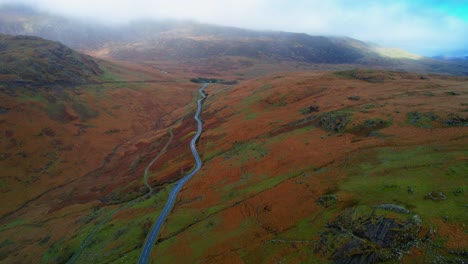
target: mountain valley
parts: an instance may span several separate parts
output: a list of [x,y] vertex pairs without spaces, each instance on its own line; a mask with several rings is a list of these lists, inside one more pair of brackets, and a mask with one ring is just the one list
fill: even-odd
[[170,192],[196,165],[189,145],[198,130],[194,119],[200,87],[208,80],[201,112],[203,132],[195,144],[203,164],[200,171],[183,186],[150,254],[150,263],[466,263],[468,246],[466,176],[468,172],[468,65],[465,61],[421,57],[402,50],[384,48],[345,37],[329,37],[283,32],[265,32],[180,21],[142,21],[123,26],[98,26],[37,11],[11,7],[0,7],[0,194],[3,202],[0,211],[0,263],[137,263],[148,234],[165,205]]

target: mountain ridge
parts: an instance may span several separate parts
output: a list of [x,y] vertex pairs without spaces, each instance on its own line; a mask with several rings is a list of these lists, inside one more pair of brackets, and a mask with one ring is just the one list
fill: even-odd
[[425,73],[438,73],[456,75],[468,75],[468,64],[458,61],[440,60],[418,56],[402,50],[382,47],[347,37],[313,36],[303,33],[295,33],[276,31],[260,31],[206,24],[190,21],[167,21],[143,20],[121,25],[92,25],[79,20],[66,18],[41,12],[33,9],[27,9],[24,13],[20,7],[15,8],[0,8],[0,32],[10,34],[21,34],[34,35],[61,42],[82,52],[107,59],[135,61],[171,61],[179,63],[190,64],[194,60],[212,59],[217,60],[222,57],[230,56],[240,57],[273,63],[286,62],[326,65],[354,64],[358,67],[374,67],[393,70],[415,71]]

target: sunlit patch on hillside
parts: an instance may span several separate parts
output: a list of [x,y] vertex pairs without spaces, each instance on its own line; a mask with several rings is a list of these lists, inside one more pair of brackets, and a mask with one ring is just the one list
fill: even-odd
[[376,47],[375,50],[378,54],[384,57],[390,58],[401,59],[411,59],[416,60],[421,59],[424,57],[409,52],[402,49],[394,48]]

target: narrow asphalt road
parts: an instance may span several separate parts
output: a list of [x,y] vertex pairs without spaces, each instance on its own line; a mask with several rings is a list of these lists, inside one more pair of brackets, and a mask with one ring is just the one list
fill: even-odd
[[190,148],[194,157],[196,162],[196,166],[193,171],[177,182],[174,187],[171,191],[168,199],[164,208],[159,217],[153,226],[144,243],[143,248],[138,261],[139,264],[145,264],[149,262],[150,255],[161,228],[170,211],[171,211],[175,203],[176,198],[181,189],[185,184],[188,181],[199,171],[202,165],[201,159],[196,149],[195,145],[202,132],[202,122],[200,118],[200,115],[202,107],[202,102],[206,99],[206,95],[204,94],[204,90],[208,84],[206,82],[199,90],[199,92],[202,97],[197,102],[197,111],[194,117],[197,122],[198,126],[196,135],[192,139],[190,143]]
[[144,174],[144,184],[148,187],[148,192],[144,196],[136,198],[115,209],[110,213],[101,221],[95,227],[88,235],[83,241],[78,249],[67,262],[67,264],[74,264],[88,245],[90,241],[99,230],[117,213],[124,209],[126,209],[131,206],[138,201],[145,197],[153,195],[154,190],[149,184],[147,179],[149,170],[154,163],[164,154],[172,140],[173,136],[172,127],[168,130],[170,137],[165,145],[160,151],[156,157],[152,159],[150,163],[145,167]]

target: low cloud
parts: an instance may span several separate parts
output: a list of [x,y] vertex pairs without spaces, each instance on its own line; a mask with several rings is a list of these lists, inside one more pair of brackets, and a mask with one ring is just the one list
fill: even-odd
[[[168,18],[183,19],[191,19],[201,22],[263,30],[277,30],[308,33],[314,35],[332,35],[347,36],[389,47],[398,47],[423,55],[432,55],[453,50],[462,50],[468,48],[468,20],[462,17],[453,15],[446,6],[442,9],[427,4],[435,1],[417,1],[389,0],[377,1],[366,0],[360,1],[332,0],[300,0],[296,1],[282,0],[238,0],[234,1],[204,0],[193,1],[183,0],[134,0],[130,1],[106,0],[69,0],[65,1],[59,0],[0,0],[0,3],[20,2],[33,5],[47,11],[69,16],[93,18],[102,21],[112,23],[126,23],[132,20],[147,18],[164,19]],[[454,6],[457,1],[448,1],[445,3],[454,2]]]

